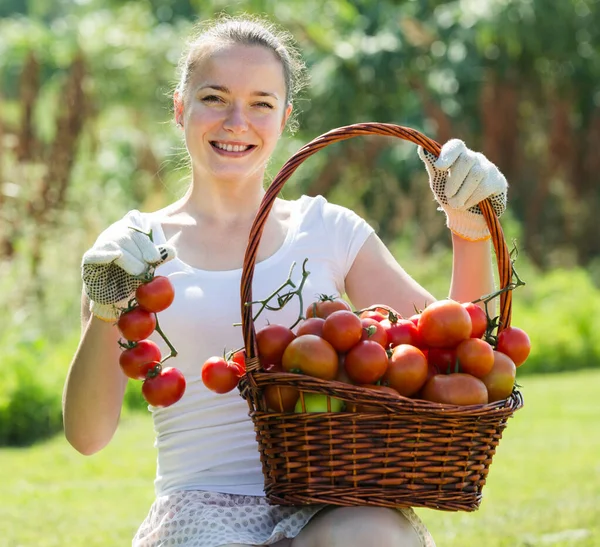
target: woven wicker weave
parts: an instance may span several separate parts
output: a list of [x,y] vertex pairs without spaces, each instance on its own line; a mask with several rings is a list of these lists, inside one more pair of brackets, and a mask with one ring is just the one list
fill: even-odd
[[[297,374],[264,372],[257,357],[255,332],[251,307],[242,305],[242,325],[245,344],[247,373],[239,383],[241,395],[247,400],[257,436],[265,481],[265,491],[270,503],[288,505],[323,503],[346,506],[363,505],[394,507],[424,507],[454,511],[473,511],[480,506],[482,492],[493,456],[509,417],[523,404],[521,394],[516,390],[505,400],[485,405],[465,406],[444,405],[416,399],[394,397],[382,392],[338,382],[322,380]],[[252,281],[258,246],[267,217],[278,194],[284,184],[305,159],[331,143],[362,135],[382,135],[398,137],[420,145],[438,157],[440,145],[415,130],[391,124],[363,123],[335,129],[311,141],[290,158],[277,175],[264,197],[251,230],[242,273],[241,303],[252,301]],[[262,392],[269,385],[296,387],[302,393],[322,393],[345,401],[374,406],[377,412],[279,413],[268,410]],[[490,230],[497,259],[500,287],[507,287],[513,278],[510,257],[500,224],[489,202],[485,200],[479,204]],[[510,325],[512,293],[509,289],[501,294],[499,331]]]

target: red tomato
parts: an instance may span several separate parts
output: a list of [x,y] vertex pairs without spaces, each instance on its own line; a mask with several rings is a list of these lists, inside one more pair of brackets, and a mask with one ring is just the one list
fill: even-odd
[[121,314],[117,322],[117,326],[123,336],[126,340],[136,342],[148,338],[156,328],[156,318],[154,314],[141,309],[138,305],[132,309]]
[[409,344],[418,347],[422,345],[418,330],[413,321],[406,319],[398,319],[397,322],[391,322],[388,318],[380,322],[386,331],[388,340],[388,347],[394,347],[403,344]]
[[510,357],[498,351],[494,351],[494,363],[492,369],[487,375],[482,378],[483,383],[485,384],[489,394],[489,401],[492,402],[506,399],[512,392],[515,383],[516,375],[516,368],[515,364]]
[[386,330],[380,322],[372,318],[361,318],[362,330],[362,340],[370,340],[379,343],[382,347],[387,348],[388,346],[388,339]]
[[299,336],[305,334],[313,334],[322,337],[323,330],[323,326],[325,322],[325,319],[318,317],[310,317],[302,322],[299,326],[295,335]]
[[256,339],[259,359],[263,366],[271,364],[280,364],[284,351],[289,344],[296,336],[290,329],[282,325],[274,324],[269,324],[256,332]]
[[531,349],[531,345],[529,337],[525,331],[516,327],[509,327],[500,332],[497,338],[497,350],[509,356],[513,361],[517,367],[524,363],[528,357]]
[[421,393],[422,398],[426,400],[439,403],[459,405],[467,405],[486,404],[488,401],[488,392],[483,381],[469,374],[461,373],[454,373],[450,374],[441,374],[433,376],[425,385]]
[[418,327],[418,323],[420,318],[420,313],[416,314],[415,314],[408,318],[408,320],[412,321],[415,325],[416,326]]
[[285,351],[282,358],[282,367],[285,372],[297,372],[326,380],[332,380],[336,377],[338,370],[338,354],[330,343],[320,337],[310,334],[306,334],[295,338],[288,346]]
[[240,371],[240,375],[243,375],[246,371],[245,353],[245,349],[241,349],[236,352],[232,355],[230,360],[237,365]]
[[462,341],[470,337],[472,329],[471,319],[468,312],[462,305],[455,301],[448,299],[444,299],[432,303],[424,309],[419,320],[418,332],[424,344],[430,347],[453,347]]
[[427,356],[428,364],[436,368],[441,373],[447,373],[456,372],[456,368],[457,357],[455,348],[430,348],[427,352]]
[[428,364],[425,355],[417,348],[411,345],[405,344],[401,344],[393,349],[392,355],[389,358],[389,362],[387,370],[382,379],[383,383],[393,388],[401,395],[409,397],[418,392],[423,386],[427,378],[428,370]]
[[202,367],[201,374],[202,380],[205,386],[212,391],[221,394],[230,392],[237,386],[240,376],[240,371],[238,365],[221,357],[213,356],[205,361]]
[[350,306],[346,301],[331,296],[321,295],[318,301],[314,302],[308,306],[305,316],[306,318],[315,317],[319,317],[324,319],[336,311],[343,310],[352,311]]
[[368,318],[380,322],[388,317],[388,312],[382,308],[377,308],[379,309],[363,311],[359,316],[362,319]]
[[162,408],[167,407],[179,401],[185,392],[186,384],[185,378],[183,374],[178,368],[171,367],[161,368],[156,375],[147,377],[142,384],[142,393],[146,401],[151,405],[155,407]]
[[175,295],[173,286],[168,278],[164,276],[155,276],[151,281],[141,284],[137,289],[135,293],[136,300],[139,306],[146,311],[156,313],[160,312],[167,308],[172,304]]
[[386,351],[380,344],[374,341],[364,340],[355,345],[345,356],[344,365],[347,374],[353,382],[363,384],[373,384],[381,379],[388,367],[388,359]]
[[265,401],[268,409],[278,412],[293,412],[299,397],[299,392],[296,388],[289,386],[283,386],[269,385],[264,390]]
[[159,346],[151,340],[141,340],[132,347],[123,350],[119,358],[119,363],[123,371],[126,376],[133,379],[144,380],[148,371],[152,369],[162,358]]
[[472,325],[471,338],[482,338],[486,331],[487,327],[487,320],[486,311],[476,304],[471,302],[461,304],[466,309],[470,316]]
[[494,351],[492,346],[483,340],[478,338],[470,338],[461,342],[456,349],[456,353],[459,363],[460,371],[481,378],[490,372],[494,363]]
[[330,343],[337,352],[347,352],[361,340],[362,334],[362,324],[360,318],[352,312],[348,310],[340,310],[332,313],[326,318],[323,327],[322,337]]

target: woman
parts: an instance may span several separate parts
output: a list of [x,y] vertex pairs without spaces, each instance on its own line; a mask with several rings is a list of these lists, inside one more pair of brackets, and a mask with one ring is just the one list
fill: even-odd
[[[181,545],[209,547],[240,545],[275,545],[279,547],[334,547],[434,545],[433,540],[413,511],[368,507],[271,507],[264,498],[262,473],[252,425],[247,415],[247,405],[236,391],[220,396],[206,390],[200,378],[200,365],[207,357],[241,346],[240,315],[239,290],[242,264],[250,228],[263,197],[265,167],[292,113],[294,94],[301,82],[302,65],[291,46],[269,24],[246,19],[218,20],[192,42],[181,66],[181,78],[174,96],[175,120],[182,129],[191,161],[191,184],[184,198],[153,214],[133,211],[105,231],[83,258],[82,337],[68,374],[64,397],[64,421],[67,440],[82,454],[92,454],[106,446],[116,430],[127,380],[119,368],[119,335],[114,323],[119,308],[131,295],[139,282],[135,277],[152,264],[159,275],[168,275],[175,288],[175,302],[161,314],[161,326],[179,352],[174,365],[186,375],[187,389],[181,401],[165,409],[151,408],[157,436],[158,466],[155,484],[157,499],[133,540],[135,546]],[[261,239],[253,285],[254,299],[263,299],[286,279],[292,262],[302,263],[307,257],[310,273],[303,293],[307,303],[317,294],[347,294],[355,309],[382,302],[407,315],[435,298],[406,274],[368,224],[351,211],[317,198],[303,197],[295,201],[276,200]],[[498,169],[481,155],[468,150],[462,142],[454,140],[445,144],[437,161],[420,149],[436,199],[446,214],[452,234],[454,263],[449,297],[466,302],[493,291],[488,229],[476,203],[490,196],[499,215],[505,208],[507,184]],[[285,309],[260,315],[257,328],[268,321],[291,325],[298,310]],[[141,233],[152,230],[153,242]]]

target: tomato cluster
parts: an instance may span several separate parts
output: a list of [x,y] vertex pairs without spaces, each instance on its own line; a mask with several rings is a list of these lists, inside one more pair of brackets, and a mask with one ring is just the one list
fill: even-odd
[[[159,330],[156,314],[168,308],[174,300],[174,289],[168,278],[163,276],[153,276],[150,280],[141,284],[136,291],[135,298],[127,309],[121,312],[117,322],[117,327],[126,341],[119,343],[123,350],[119,358],[119,364],[124,374],[131,379],[143,380],[142,395],[149,404],[156,407],[167,407],[177,402],[183,396],[186,385],[184,376],[180,370],[174,367],[163,367],[163,361],[159,346],[147,338],[157,329],[164,339],[164,333]],[[173,348],[170,357],[175,355]]]

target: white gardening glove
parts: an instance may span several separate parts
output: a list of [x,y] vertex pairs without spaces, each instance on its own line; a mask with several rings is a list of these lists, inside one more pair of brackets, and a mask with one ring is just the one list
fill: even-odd
[[82,276],[85,292],[91,301],[90,310],[97,317],[106,321],[114,321],[119,318],[120,308],[125,308],[137,288],[143,281],[143,275],[150,272],[159,265],[176,257],[176,250],[170,243],[155,245],[148,235],[150,228],[147,222],[142,222],[140,213],[129,215],[111,226],[100,235],[92,247],[84,253],[82,261]]
[[482,154],[468,149],[463,141],[453,138],[442,146],[439,159],[422,148],[418,146],[418,154],[426,166],[432,191],[441,208],[446,214],[448,227],[455,233],[465,239],[477,241],[489,238],[490,234],[484,217],[477,204],[489,197],[493,208],[499,217],[506,208],[508,182],[497,167]]

